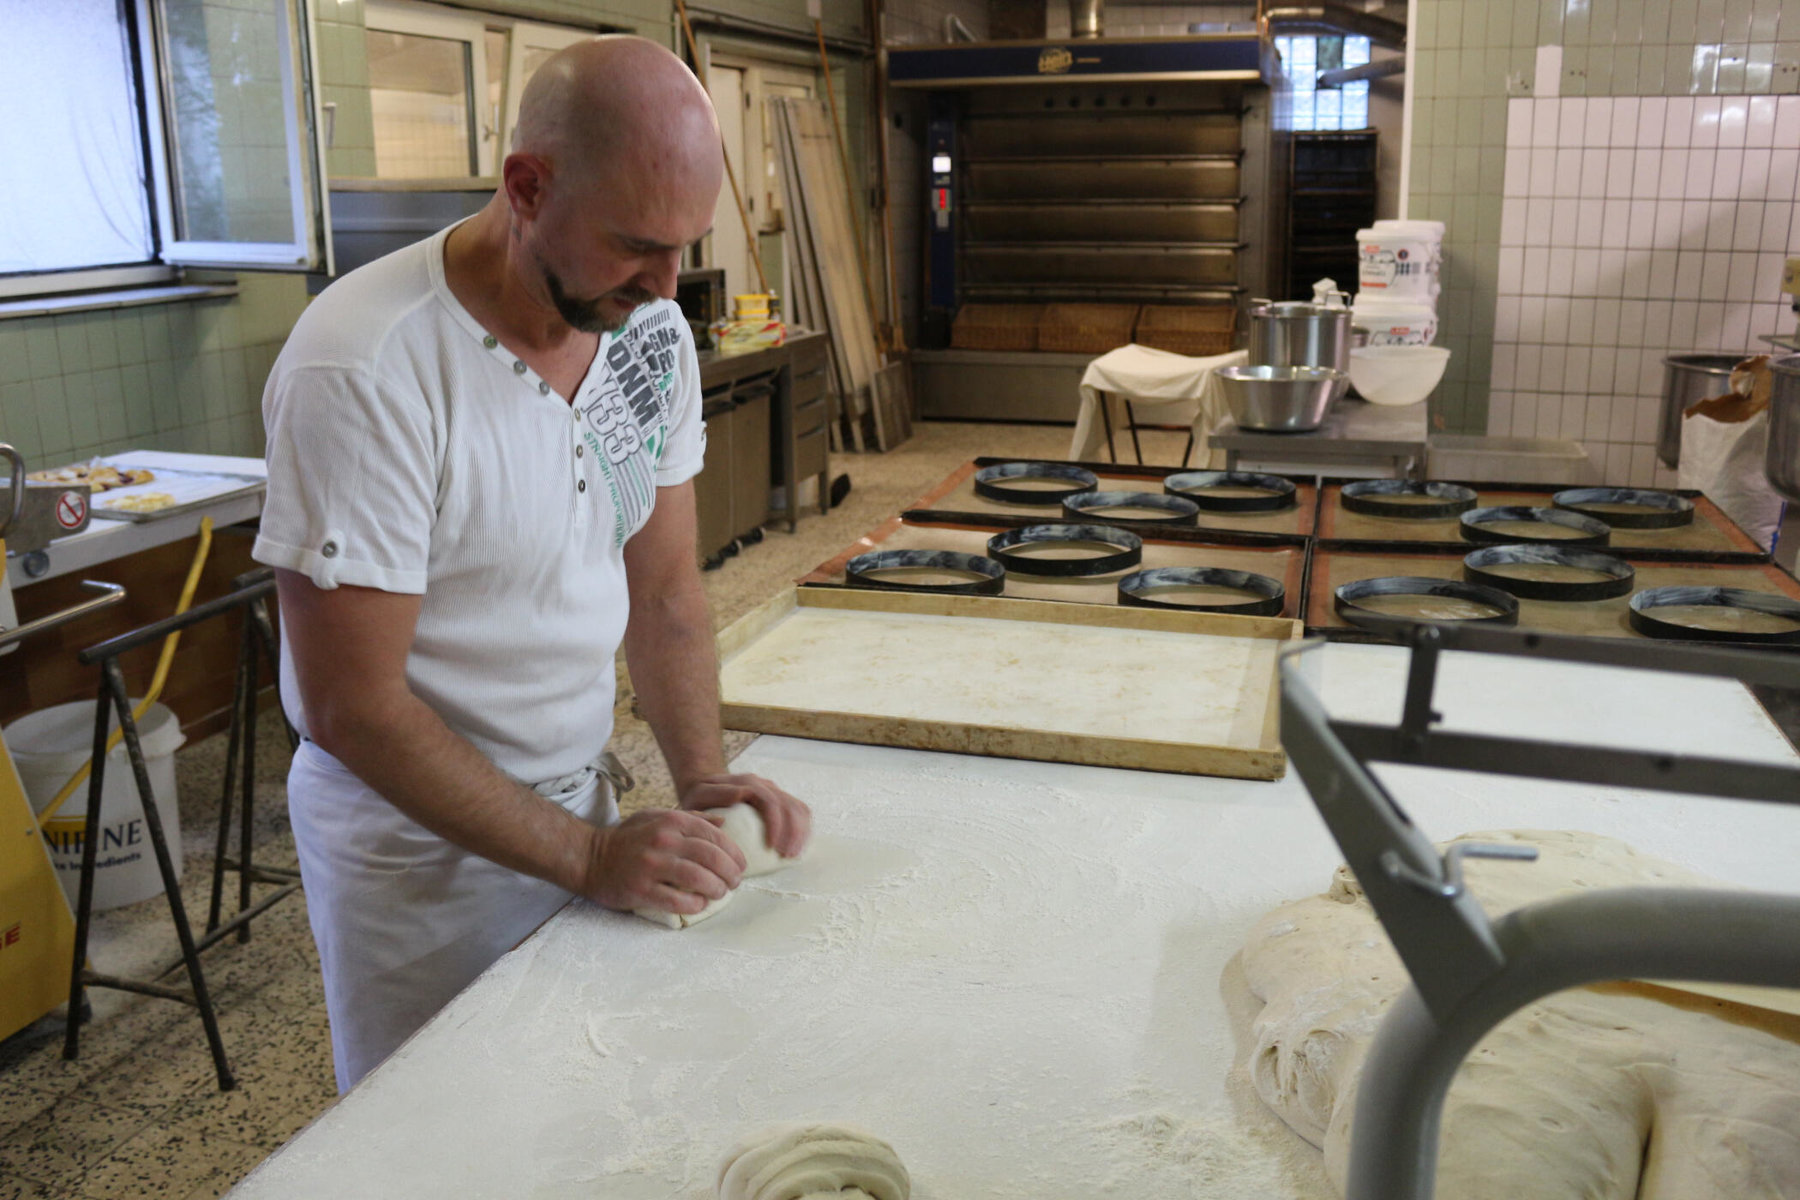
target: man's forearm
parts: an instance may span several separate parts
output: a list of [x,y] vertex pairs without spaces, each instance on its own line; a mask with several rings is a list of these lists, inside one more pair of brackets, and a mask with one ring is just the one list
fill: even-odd
[[605,834],[507,776],[465,739],[451,731],[431,709],[411,693],[367,702],[315,732],[319,744],[408,817],[446,840],[501,865],[547,881],[575,893],[585,892],[587,870],[595,855],[595,841]]
[[718,671],[713,628],[704,595],[697,582],[693,586],[634,606],[624,643],[631,680],[640,708],[671,771],[678,797],[702,777],[723,773],[725,768],[719,716]]

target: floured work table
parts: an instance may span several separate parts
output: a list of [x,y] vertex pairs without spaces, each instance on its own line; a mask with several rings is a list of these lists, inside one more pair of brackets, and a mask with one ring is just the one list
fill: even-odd
[[[476,982],[386,1063],[231,1193],[246,1200],[327,1195],[709,1199],[718,1158],[741,1134],[778,1119],[835,1119],[862,1125],[895,1144],[922,1200],[976,1196],[1046,1200],[1100,1196],[1323,1198],[1331,1194],[1317,1154],[1260,1105],[1240,1072],[1256,1008],[1234,959],[1252,921],[1279,903],[1322,891],[1340,857],[1299,780],[1229,780],[764,737],[732,765],[769,776],[813,804],[817,834],[806,862],[760,880],[714,921],[680,933],[576,902]],[[1795,754],[1739,684],[1452,653],[1445,658],[1437,699],[1450,728],[1788,763]],[[1785,806],[1740,804],[1592,787],[1393,767],[1381,776],[1431,838],[1505,828],[1584,829],[1749,887],[1792,891],[1800,818]],[[1398,715],[1406,656],[1392,647],[1335,643],[1319,651],[1323,700],[1334,713],[1390,722]]]

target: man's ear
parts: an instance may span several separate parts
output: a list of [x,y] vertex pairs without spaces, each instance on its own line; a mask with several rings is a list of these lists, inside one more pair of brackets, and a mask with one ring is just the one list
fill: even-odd
[[516,152],[505,156],[502,167],[502,181],[511,211],[519,218],[533,219],[540,215],[546,201],[552,170],[548,161],[535,154]]

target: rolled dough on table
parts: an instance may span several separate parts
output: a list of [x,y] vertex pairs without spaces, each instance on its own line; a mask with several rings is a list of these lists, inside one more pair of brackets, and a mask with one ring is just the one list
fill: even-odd
[[767,1128],[743,1140],[727,1154],[720,1166],[717,1187],[718,1200],[884,1200],[909,1200],[911,1178],[890,1144],[864,1130],[848,1125],[791,1123]]
[[[1556,993],[1510,1016],[1473,1049],[1450,1087],[1443,1116],[1436,1195],[1451,1200],[1744,1200],[1751,1197],[1800,1197],[1800,1019],[1626,982]],[[1266,1004],[1253,1023],[1252,1080],[1258,1095],[1300,1135],[1323,1149],[1328,1173],[1341,1193],[1361,1067],[1377,1025],[1409,978],[1348,867],[1339,868],[1327,893],[1286,905],[1258,921],[1247,940],[1242,961],[1249,985]],[[1457,840],[1529,842],[1541,850],[1537,863],[1466,860],[1468,887],[1491,917],[1573,889],[1635,885],[1722,886],[1717,881],[1640,854],[1621,842],[1582,832],[1473,833]]]
[[[721,810],[721,829],[739,847],[746,859],[745,878],[767,874],[798,862],[803,854],[792,859],[784,858],[768,845],[765,825],[758,811],[750,804],[737,804]],[[678,914],[651,908],[633,909],[635,915],[673,929],[683,929],[706,920],[724,908],[738,892],[733,889],[718,899],[710,901],[701,911],[691,914]]]

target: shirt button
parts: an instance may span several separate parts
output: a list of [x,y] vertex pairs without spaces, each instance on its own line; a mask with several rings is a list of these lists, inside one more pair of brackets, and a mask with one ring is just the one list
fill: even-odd
[[540,381],[538,384],[538,389],[541,395],[547,395],[550,391],[550,385],[544,381]]
[[584,447],[578,444],[575,450],[575,454],[577,458],[583,457],[584,451]]
[[338,544],[334,541],[326,541],[321,548],[321,552],[323,556],[328,558],[335,557],[338,552]]
[[516,374],[523,375],[527,369],[526,364],[521,360],[514,360],[513,369]]
[[578,492],[585,492],[586,488],[586,480],[581,480],[577,482]]
[[483,339],[484,348],[493,349],[498,345],[497,339],[494,335],[488,334]]

